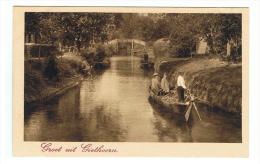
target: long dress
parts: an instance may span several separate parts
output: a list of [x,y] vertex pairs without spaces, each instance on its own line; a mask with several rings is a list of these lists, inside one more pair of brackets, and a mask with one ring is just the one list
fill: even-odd
[[165,75],[161,81],[161,87],[163,91],[163,92],[168,93],[169,93],[170,89],[169,87],[169,83],[167,79],[166,80],[166,76]]
[[157,95],[159,94],[160,88],[160,83],[158,78],[156,77],[155,76],[152,80],[152,83],[151,88],[153,92]]

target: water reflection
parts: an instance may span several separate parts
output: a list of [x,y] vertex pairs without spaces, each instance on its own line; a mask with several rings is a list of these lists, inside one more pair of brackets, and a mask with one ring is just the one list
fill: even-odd
[[183,119],[179,119],[181,118],[179,116],[169,112],[167,110],[163,110],[163,107],[159,105],[154,103],[153,101],[149,101],[151,104],[154,110],[154,117],[153,122],[155,130],[156,133],[160,142],[192,142],[191,130],[188,126],[188,125],[183,123]]
[[161,108],[149,102],[147,89],[150,83],[151,72],[144,71],[140,69],[140,58],[134,57],[111,57],[111,68],[105,71],[97,72],[92,76],[86,78],[79,87],[72,89],[62,96],[51,102],[29,109],[25,108],[25,122],[24,137],[25,141],[95,141],[116,142],[116,141],[141,142],[237,142],[241,141],[239,137],[242,134],[240,128],[235,128],[222,118],[214,117],[210,124],[206,121],[202,124],[189,128],[175,116],[168,113],[159,112],[155,109]]

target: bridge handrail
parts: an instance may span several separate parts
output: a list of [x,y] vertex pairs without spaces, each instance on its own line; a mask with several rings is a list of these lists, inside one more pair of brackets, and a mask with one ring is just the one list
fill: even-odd
[[135,39],[113,39],[115,40],[108,41],[107,44],[111,44],[121,42],[127,42],[132,43],[133,42],[137,44],[139,44],[145,46],[146,46],[146,42],[141,40]]

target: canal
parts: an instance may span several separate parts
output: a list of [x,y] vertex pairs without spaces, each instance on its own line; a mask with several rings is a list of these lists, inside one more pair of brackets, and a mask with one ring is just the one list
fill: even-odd
[[157,111],[155,106],[148,101],[148,88],[150,84],[150,80],[153,72],[145,71],[140,68],[140,58],[128,56],[120,57],[111,57],[111,67],[104,71],[95,73],[84,80],[80,86],[72,89],[63,95],[50,102],[43,104],[26,111],[24,117],[24,141],[82,141],[105,142],[186,142],[241,142],[241,128],[232,124],[225,118],[216,116],[212,117],[212,122],[204,122],[190,129],[176,119],[167,114],[163,114]]

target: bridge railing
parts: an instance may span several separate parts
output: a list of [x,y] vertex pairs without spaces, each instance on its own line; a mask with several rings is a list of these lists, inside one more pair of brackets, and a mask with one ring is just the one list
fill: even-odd
[[108,41],[107,44],[117,44],[118,42],[125,43],[133,43],[141,45],[146,46],[146,42],[141,40],[135,39],[113,39],[115,40]]

